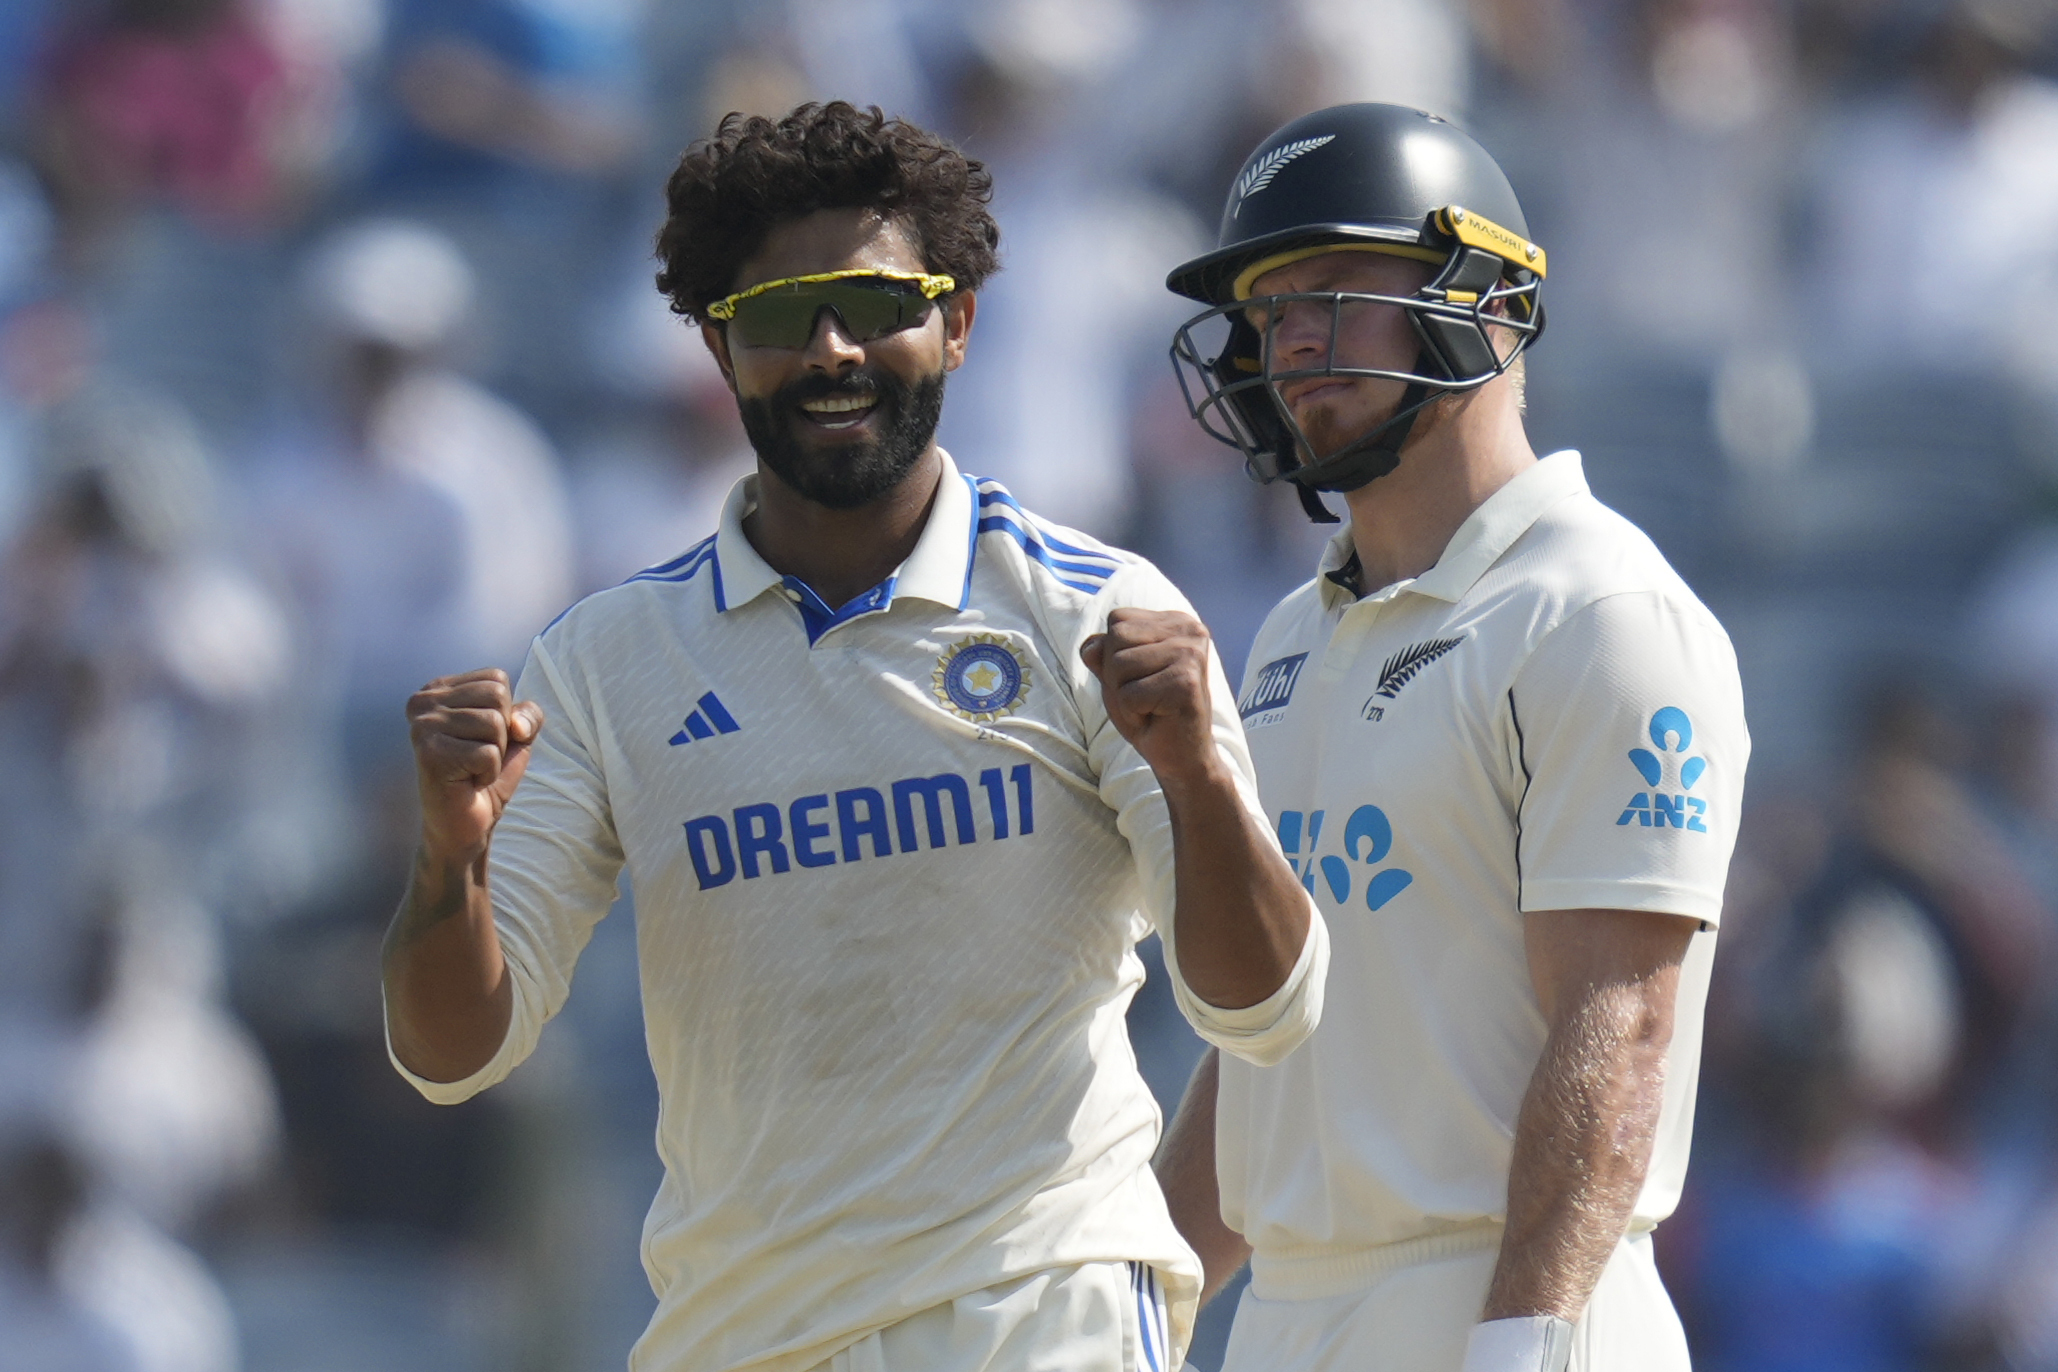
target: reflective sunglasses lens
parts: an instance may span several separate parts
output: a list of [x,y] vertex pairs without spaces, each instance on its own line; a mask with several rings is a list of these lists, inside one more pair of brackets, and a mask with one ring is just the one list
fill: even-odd
[[746,346],[800,347],[805,345],[820,307],[819,300],[803,298],[792,288],[780,288],[738,301],[728,327],[732,339]]
[[820,311],[833,309],[856,341],[868,341],[923,321],[931,303],[917,291],[889,281],[847,280],[793,284],[738,301],[731,328],[736,338],[746,346],[805,347],[812,336]]

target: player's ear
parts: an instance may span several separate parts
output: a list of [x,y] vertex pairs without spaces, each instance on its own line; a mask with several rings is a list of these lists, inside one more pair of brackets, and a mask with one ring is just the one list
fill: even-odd
[[716,362],[725,382],[734,394],[736,388],[733,367],[727,345],[725,329],[713,323],[704,321],[699,325],[703,342]]
[[976,311],[976,295],[969,291],[960,291],[946,297],[942,304],[945,334],[944,341],[944,365],[946,371],[953,371],[963,364]]

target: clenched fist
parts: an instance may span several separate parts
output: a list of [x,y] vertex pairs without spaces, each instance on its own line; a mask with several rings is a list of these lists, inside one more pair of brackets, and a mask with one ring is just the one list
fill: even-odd
[[1082,659],[1101,681],[1104,704],[1112,722],[1153,768],[1161,782],[1205,778],[1220,765],[1213,741],[1209,676],[1210,636],[1203,623],[1188,613],[1123,607],[1111,611],[1106,632],[1089,637],[1082,646]]
[[533,702],[514,703],[507,673],[497,667],[434,680],[411,697],[407,705],[422,808],[424,852],[442,860],[468,865],[484,854],[490,835],[526,769],[530,747],[545,723],[542,708]]

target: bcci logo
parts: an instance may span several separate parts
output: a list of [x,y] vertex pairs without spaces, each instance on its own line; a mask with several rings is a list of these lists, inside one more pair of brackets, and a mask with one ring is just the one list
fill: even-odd
[[[1688,794],[1707,771],[1706,758],[1685,755],[1693,740],[1693,726],[1686,712],[1669,705],[1654,712],[1647,731],[1658,753],[1639,747],[1629,751],[1628,758],[1651,790],[1631,796],[1616,823],[1622,827],[1634,822],[1643,827],[1678,828],[1706,834],[1707,800]],[[1675,775],[1678,791],[1668,793],[1664,788],[1668,773]]]
[[936,698],[960,717],[984,724],[1015,712],[1026,697],[1029,684],[1028,664],[1019,651],[999,636],[979,634],[953,644],[939,659],[931,681]]

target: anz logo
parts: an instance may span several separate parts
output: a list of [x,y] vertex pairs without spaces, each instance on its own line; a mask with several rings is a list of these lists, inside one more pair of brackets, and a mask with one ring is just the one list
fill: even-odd
[[1316,856],[1327,812],[1282,811],[1278,821],[1278,838],[1291,866],[1311,895],[1315,893],[1318,873],[1331,897],[1340,905],[1350,902],[1359,868],[1371,868],[1362,887],[1362,897],[1367,910],[1378,911],[1413,883],[1413,874],[1397,867],[1378,868],[1392,850],[1394,839],[1392,824],[1378,806],[1362,805],[1353,810],[1343,826],[1342,843],[1344,857],[1332,854]]
[[[1701,833],[1709,832],[1705,821],[1708,808],[1706,799],[1689,794],[1708,769],[1705,757],[1685,755],[1693,740],[1693,726],[1687,713],[1669,705],[1654,712],[1647,730],[1658,754],[1637,746],[1627,756],[1650,790],[1637,792],[1629,799],[1616,823],[1619,827],[1634,823],[1647,828],[1672,828]],[[1668,793],[1664,788],[1668,772],[1676,776],[1677,791]]]

